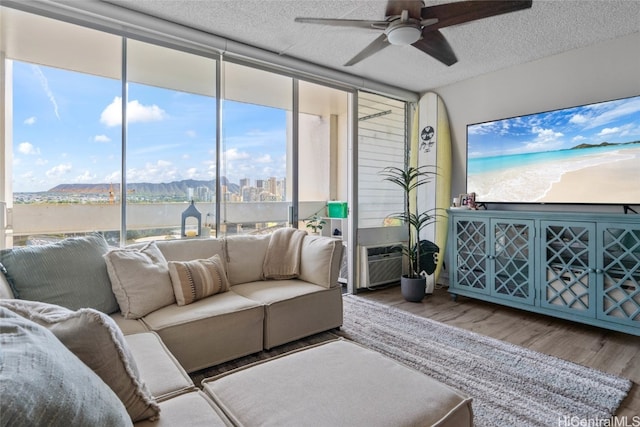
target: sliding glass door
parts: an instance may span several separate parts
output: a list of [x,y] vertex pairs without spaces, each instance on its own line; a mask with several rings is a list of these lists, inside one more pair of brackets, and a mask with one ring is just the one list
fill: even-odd
[[[216,60],[134,40],[127,40],[127,57],[126,131],[124,192],[126,203],[126,219],[127,241],[133,241],[215,235],[216,167]],[[201,215],[199,224],[196,217],[188,215],[182,228],[182,213],[191,205]],[[122,100],[117,96],[110,107],[119,112],[122,108]]]
[[273,73],[233,63],[223,62],[223,82],[221,167],[220,176],[221,184],[220,235],[264,233],[289,224],[292,198],[292,153],[294,140],[292,134],[293,82],[291,78]]

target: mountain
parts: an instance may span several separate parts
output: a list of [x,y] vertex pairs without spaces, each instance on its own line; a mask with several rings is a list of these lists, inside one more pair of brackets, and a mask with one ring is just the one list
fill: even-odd
[[640,143],[640,141],[634,141],[622,143],[610,143],[605,141],[599,144],[589,144],[585,143],[577,145],[571,148],[572,149],[581,149],[588,148],[601,147],[608,146],[623,145],[636,144]]
[[[195,180],[190,179],[166,183],[131,183],[127,184],[127,192],[143,195],[170,196],[183,196],[187,197],[189,188],[194,189],[201,187],[206,187],[211,191],[215,191],[215,180]],[[100,194],[109,193],[111,186],[116,194],[120,193],[120,184],[96,183],[98,184],[60,184],[48,190],[48,192],[63,193],[75,193]],[[239,192],[239,184],[229,183],[226,177],[221,177],[221,184],[227,186],[229,192],[235,193]]]

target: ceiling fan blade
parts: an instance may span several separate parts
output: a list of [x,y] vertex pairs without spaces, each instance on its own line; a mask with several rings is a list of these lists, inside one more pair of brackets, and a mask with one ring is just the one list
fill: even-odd
[[320,18],[315,18],[295,17],[294,22],[336,26],[351,27],[373,29],[384,29],[388,28],[389,22],[382,20],[358,20],[342,19]]
[[413,46],[448,66],[450,66],[457,62],[457,59],[453,50],[441,32],[437,30],[428,30],[425,28],[422,34],[422,38],[411,45]]
[[532,0],[489,0],[477,1],[470,0],[431,6],[422,8],[421,15],[422,19],[427,19],[434,18],[439,19],[437,23],[429,27],[429,30],[435,30],[446,27],[460,24],[489,17],[530,8],[532,7]]
[[400,15],[404,9],[409,12],[409,17],[411,18],[421,20],[421,11],[424,6],[423,0],[389,0],[387,4],[385,15],[386,17]]
[[382,34],[372,42],[367,47],[346,63],[343,65],[347,66],[351,66],[359,62],[375,53],[380,51],[386,47],[390,45],[385,34]]

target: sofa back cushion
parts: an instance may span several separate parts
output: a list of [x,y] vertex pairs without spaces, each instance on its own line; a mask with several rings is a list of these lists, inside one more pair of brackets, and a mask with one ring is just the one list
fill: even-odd
[[5,308],[0,307],[0,347],[2,351],[2,369],[0,369],[0,387],[2,394],[0,401],[0,412],[3,425],[25,426],[48,425],[91,426],[132,426],[131,421],[122,403],[111,389],[88,367],[83,363],[56,338],[50,331],[23,317]]
[[167,262],[155,242],[150,242],[140,247],[130,247],[113,249],[104,256],[113,291],[114,292],[124,318],[136,319],[165,306],[175,303],[175,299]]
[[325,287],[330,288],[337,285],[343,249],[342,240],[325,237],[308,235],[304,239],[301,251],[301,262],[299,279]]
[[188,261],[198,259],[207,259],[217,254],[224,260],[223,253],[223,239],[178,239],[176,240],[156,241],[157,245],[167,261]]
[[233,285],[262,280],[263,272],[263,266],[271,235],[268,234],[264,235],[236,235],[225,238],[226,246],[226,254],[227,272],[230,284]]
[[94,234],[83,237],[70,238],[57,242],[44,245],[19,247],[0,251],[0,261],[7,270],[6,276],[16,298],[44,302],[63,306],[73,310],[81,308],[93,308],[106,313],[118,312],[118,304],[111,289],[111,285],[103,256],[110,248],[102,235]]

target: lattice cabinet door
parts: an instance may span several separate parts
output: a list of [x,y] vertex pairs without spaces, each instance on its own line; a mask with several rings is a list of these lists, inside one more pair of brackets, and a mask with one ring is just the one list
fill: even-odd
[[453,243],[454,265],[453,270],[454,280],[451,282],[454,288],[464,289],[478,293],[489,294],[487,274],[487,265],[489,249],[489,241],[488,232],[490,223],[489,219],[460,217],[455,217],[453,227]]
[[534,270],[534,247],[535,229],[533,220],[492,219],[491,224],[492,228],[491,241],[492,250],[489,254],[489,270],[491,274],[490,279],[491,288],[490,293],[495,297],[532,305],[535,301]]
[[607,224],[601,223],[597,225],[601,243],[598,253],[598,267],[597,271],[599,278],[598,284],[597,317],[604,320],[637,327],[640,326],[640,225],[634,224]]
[[541,221],[541,246],[542,273],[540,279],[540,303],[542,307],[558,310],[581,316],[594,317],[596,310],[596,250],[596,223],[585,222]]

